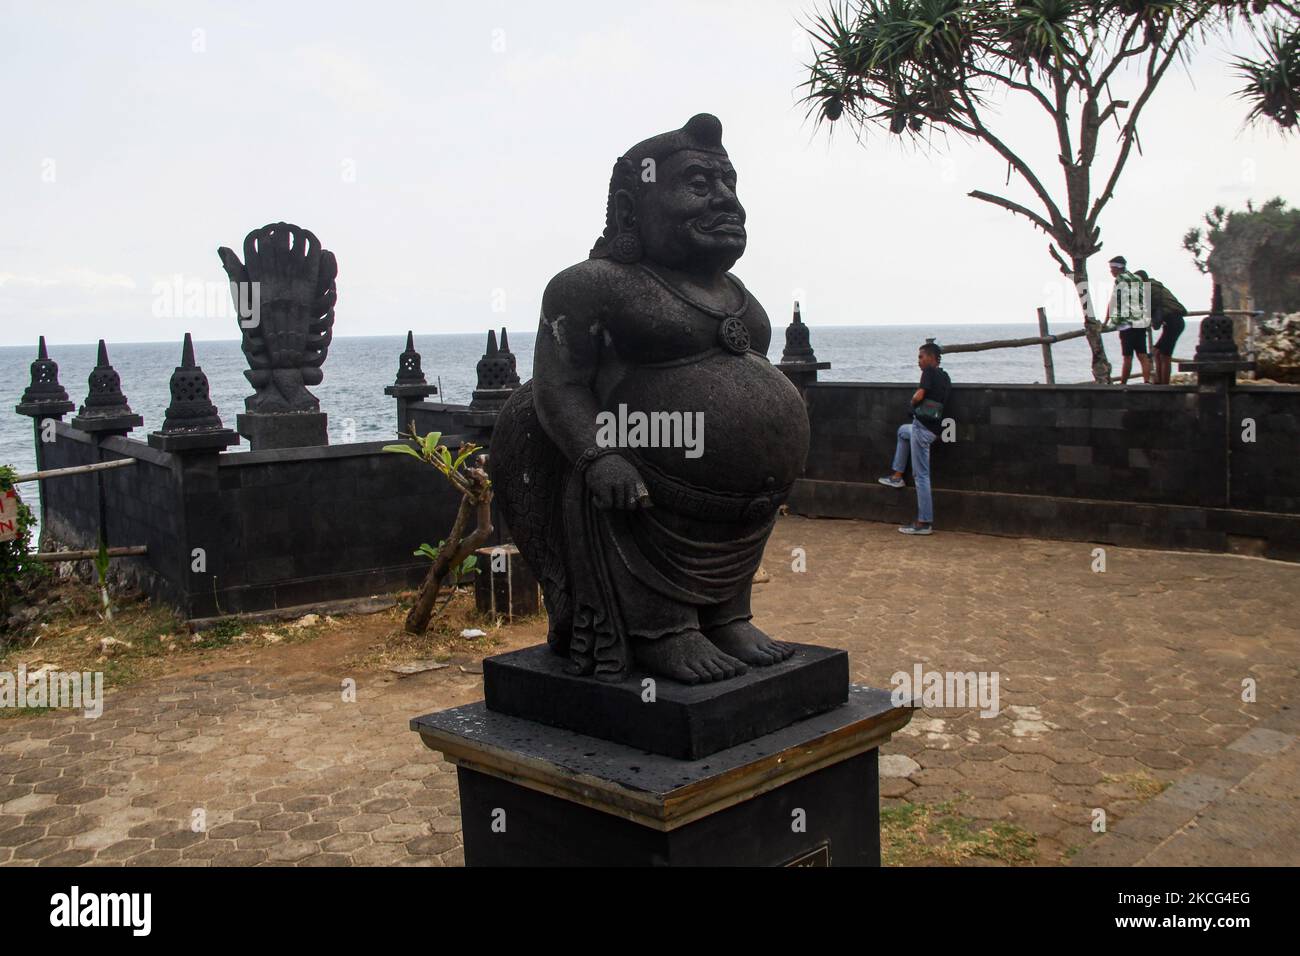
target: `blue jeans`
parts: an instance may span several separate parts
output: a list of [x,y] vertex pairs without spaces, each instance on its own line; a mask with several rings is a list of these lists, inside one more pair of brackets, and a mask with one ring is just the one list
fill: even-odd
[[918,522],[933,523],[933,509],[930,468],[930,449],[937,436],[915,421],[898,427],[896,452],[893,461],[893,471],[903,473],[907,466],[910,453],[918,503]]

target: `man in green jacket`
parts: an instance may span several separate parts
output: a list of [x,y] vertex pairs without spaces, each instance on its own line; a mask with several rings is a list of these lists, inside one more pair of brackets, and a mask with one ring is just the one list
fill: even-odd
[[1168,288],[1158,280],[1151,279],[1145,271],[1137,270],[1135,274],[1145,282],[1149,291],[1152,329],[1162,331],[1152,350],[1154,362],[1154,384],[1170,384],[1172,355],[1176,342],[1184,330],[1187,310]]
[[1148,298],[1142,279],[1128,270],[1125,257],[1117,256],[1109,261],[1111,274],[1115,279],[1115,286],[1108,308],[1105,326],[1119,331],[1123,358],[1121,374],[1121,384],[1126,385],[1130,375],[1133,355],[1137,353],[1144,383],[1151,383],[1151,366],[1147,348],[1147,335],[1151,320]]

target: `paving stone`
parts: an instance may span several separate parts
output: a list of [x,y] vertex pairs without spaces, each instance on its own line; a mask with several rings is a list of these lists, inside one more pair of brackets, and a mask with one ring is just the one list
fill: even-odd
[[1254,728],[1243,735],[1229,745],[1229,749],[1240,752],[1263,756],[1276,754],[1281,752],[1294,743],[1296,739],[1295,735],[1261,728]]
[[1159,800],[1182,808],[1198,811],[1202,809],[1212,801],[1222,797],[1232,786],[1232,782],[1200,773],[1188,773],[1160,795]]
[[372,840],[377,843],[400,843],[404,844],[428,833],[428,828],[422,824],[390,824],[375,830],[371,833]]
[[920,764],[908,757],[902,755],[886,754],[879,757],[879,773],[882,778],[904,778],[909,776],[914,772],[920,769]]
[[320,852],[320,848],[315,842],[296,840],[290,840],[267,849],[266,860],[271,863],[296,863]]
[[262,830],[267,831],[281,830],[286,831],[305,825],[311,821],[307,813],[279,813],[262,819],[260,823]]
[[17,860],[42,860],[54,855],[68,848],[69,842],[67,838],[57,837],[43,837],[15,847],[13,858]]
[[40,866],[65,867],[72,867],[85,865],[95,859],[93,851],[82,849],[68,849],[41,860]]
[[372,844],[359,849],[352,854],[354,864],[364,866],[384,866],[393,864],[406,856],[406,847],[400,844]]
[[197,832],[187,829],[182,829],[156,837],[154,841],[154,846],[159,849],[183,849],[207,839],[205,832]]
[[385,815],[404,808],[409,805],[405,799],[393,798],[379,798],[362,804],[360,808],[364,814],[378,814]]
[[1116,834],[1107,834],[1072,858],[1069,862],[1076,866],[1134,866],[1151,851],[1151,845]]
[[[903,660],[938,669],[1000,671],[1003,710],[991,720],[957,708],[924,710],[882,753],[882,798],[973,807],[987,820],[1009,819],[1037,836],[1039,863],[1053,864],[1079,845],[1070,862],[1136,863],[1156,845],[1168,859],[1283,864],[1300,797],[1300,769],[1289,765],[1300,724],[1295,671],[1300,648],[1276,599],[1292,589],[1293,566],[1255,561],[1248,576],[1227,556],[1108,550],[1112,577],[1078,574],[1079,544],[944,533],[942,551],[921,551],[886,524],[779,519],[770,546],[776,555],[801,545],[817,555],[806,575],[783,575],[755,593],[756,618],[779,638],[807,638],[797,609],[815,607],[824,625],[818,639],[850,650],[853,679],[883,687]],[[113,689],[109,711],[94,725],[58,713],[0,722],[0,864],[27,865],[36,860],[12,858],[19,847],[45,840],[46,860],[244,865],[273,864],[464,865],[455,769],[406,730],[410,716],[472,700],[482,690],[476,681],[415,684],[372,680],[360,705],[340,706],[334,674],[284,674],[218,664],[212,670]],[[1174,784],[1161,797],[1143,800],[1124,780],[1139,773]],[[1254,675],[1270,689],[1256,704],[1239,702],[1241,674]],[[1092,807],[1106,807],[1112,832],[1099,836],[1089,830]],[[915,582],[919,571],[943,576],[944,589],[923,591]],[[208,812],[207,835],[190,831],[190,813],[199,806]],[[918,630],[912,615],[923,598],[932,626]]]
[[288,831],[288,835],[291,840],[306,841],[318,841],[333,835],[339,832],[337,823],[330,821],[318,823],[310,823]]
[[153,841],[145,839],[129,839],[119,841],[98,850],[96,857],[97,862],[109,863],[125,861],[150,850]]
[[356,816],[342,819],[338,821],[339,829],[345,832],[355,831],[360,832],[370,832],[378,829],[388,824],[388,819],[386,815],[376,814],[361,814]]
[[349,854],[362,847],[370,845],[372,841],[368,833],[358,832],[345,832],[321,840],[321,847],[325,852]]
[[226,867],[253,866],[263,862],[266,858],[266,850],[241,849],[222,853],[212,858],[210,862],[212,866]]

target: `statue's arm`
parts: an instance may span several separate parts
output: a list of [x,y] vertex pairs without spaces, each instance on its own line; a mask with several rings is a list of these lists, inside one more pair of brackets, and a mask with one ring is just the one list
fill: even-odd
[[575,267],[552,278],[544,293],[534,356],[534,397],[537,415],[548,435],[569,461],[573,462],[596,443],[598,405],[594,389],[603,341],[598,321],[597,290]]
[[[544,294],[538,334],[535,347],[533,387],[535,410],[544,430],[570,462],[576,462],[584,452],[597,447],[597,416],[600,411],[594,389],[604,344],[603,317],[607,309],[617,309],[615,294],[600,280],[599,265],[584,263],[565,271],[551,280]],[[653,506],[648,493],[635,466],[617,454],[597,458],[585,471],[585,483],[598,508],[635,509]]]

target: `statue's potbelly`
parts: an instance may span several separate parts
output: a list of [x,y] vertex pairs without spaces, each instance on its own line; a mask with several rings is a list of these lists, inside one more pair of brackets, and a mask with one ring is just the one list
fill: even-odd
[[[803,469],[809,442],[809,425],[805,407],[797,390],[781,372],[752,352],[739,356],[718,350],[678,364],[633,366],[609,393],[603,405],[617,415],[621,403],[629,413],[643,412],[652,420],[654,412],[682,413],[680,428],[675,417],[659,418],[659,438],[668,430],[677,447],[637,447],[635,453],[666,474],[699,487],[728,492],[760,492],[786,488]],[[679,446],[687,436],[702,453],[699,457],[687,457],[687,449]],[[685,432],[686,415],[691,415],[692,431]]]

